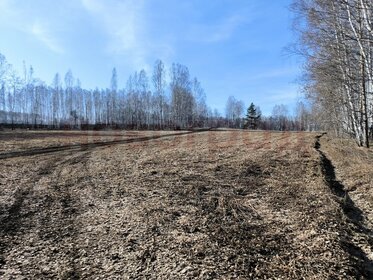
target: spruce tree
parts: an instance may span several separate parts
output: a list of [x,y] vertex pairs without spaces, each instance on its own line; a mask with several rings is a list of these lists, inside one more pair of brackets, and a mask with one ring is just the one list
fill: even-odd
[[251,103],[247,110],[246,117],[246,127],[250,129],[257,129],[259,119],[261,118],[260,114],[258,114],[256,106],[253,104],[255,103]]

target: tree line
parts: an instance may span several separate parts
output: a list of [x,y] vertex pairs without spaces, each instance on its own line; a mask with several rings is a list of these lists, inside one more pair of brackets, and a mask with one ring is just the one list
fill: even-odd
[[277,130],[311,130],[309,113],[304,103],[302,109],[293,118],[284,105],[276,105],[270,117],[263,116],[259,106],[251,104],[245,117],[245,103],[231,96],[227,100],[224,118],[217,109],[212,110],[206,103],[206,94],[201,84],[197,78],[191,78],[188,67],[174,62],[168,71],[162,60],[157,60],[150,76],[143,70],[134,73],[128,77],[126,85],[123,89],[118,89],[118,74],[114,67],[112,71],[109,88],[89,90],[82,88],[79,79],[74,77],[72,71],[68,70],[63,77],[57,73],[50,85],[35,77],[33,66],[27,67],[24,62],[23,76],[18,75],[11,65],[7,61],[4,55],[0,54],[0,126],[28,128],[71,129],[97,129],[110,128],[133,129],[185,129],[199,127],[220,127]]
[[313,116],[310,108],[308,104],[302,101],[297,102],[294,113],[291,113],[286,105],[282,104],[278,104],[273,107],[270,117],[262,114],[260,107],[251,102],[245,113],[245,103],[241,100],[237,100],[234,96],[230,96],[226,103],[225,114],[226,112],[224,123],[226,127],[233,128],[269,130],[286,131],[312,131],[319,130],[320,127]]
[[0,123],[14,126],[64,128],[105,127],[135,129],[154,129],[200,127],[209,126],[218,118],[206,104],[206,94],[197,78],[191,78],[188,68],[182,64],[173,63],[169,72],[169,84],[167,84],[167,73],[164,62],[157,60],[150,78],[144,69],[134,73],[128,78],[125,89],[118,89],[118,77],[116,69],[113,69],[110,84],[110,88],[89,90],[82,88],[79,79],[75,78],[70,70],[62,77],[57,72],[50,86],[34,76],[33,66],[28,67],[24,66],[24,72],[22,77],[18,76],[4,56],[0,54]]
[[322,129],[334,131],[338,135],[348,134],[354,138],[358,145],[369,147],[369,141],[373,128],[373,5],[372,0],[294,0],[292,6],[296,16],[294,27],[299,39],[294,50],[305,58],[305,74],[303,79],[305,92],[312,105],[312,113]]

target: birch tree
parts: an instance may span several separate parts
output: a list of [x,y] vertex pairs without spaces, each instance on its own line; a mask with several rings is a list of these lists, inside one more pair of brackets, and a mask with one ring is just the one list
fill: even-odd
[[157,124],[157,126],[161,129],[163,129],[165,124],[165,109],[167,100],[165,95],[166,85],[166,72],[165,67],[162,61],[158,59],[155,63],[153,71],[152,79],[154,90],[154,113]]
[[297,51],[306,58],[305,88],[308,97],[317,109],[316,111],[324,116],[323,127],[327,129],[333,129],[337,133],[344,132],[353,136],[359,145],[369,147],[369,126],[372,121],[372,58],[372,42],[373,38],[372,27],[372,4],[370,0],[295,0],[292,7],[298,17],[295,27],[299,35],[299,39]]

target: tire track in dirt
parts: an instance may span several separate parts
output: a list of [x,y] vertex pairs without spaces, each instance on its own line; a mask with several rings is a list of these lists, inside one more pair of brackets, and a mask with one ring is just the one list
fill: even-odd
[[[48,254],[49,260],[53,262],[56,258],[56,254],[60,253],[65,262],[61,265],[59,277],[63,279],[80,279],[81,269],[75,262],[78,257],[78,252],[76,240],[79,229],[76,223],[76,219],[80,212],[83,211],[82,206],[79,202],[79,198],[74,193],[74,189],[81,177],[75,178],[74,169],[81,170],[80,175],[84,176],[84,170],[89,157],[90,151],[87,152],[81,152],[76,155],[61,162],[59,167],[55,171],[48,184],[50,187],[49,194],[50,198],[45,205],[46,210],[38,231],[41,239],[45,242],[49,242],[54,245],[54,250],[53,254]],[[45,274],[52,278],[57,277],[54,271],[44,271]],[[76,165],[83,165],[79,167]]]
[[60,161],[56,156],[52,158],[47,158],[47,161],[42,164],[40,168],[33,172],[31,178],[24,183],[15,191],[14,196],[14,202],[8,210],[8,214],[0,220],[0,224],[3,226],[0,229],[0,233],[11,233],[17,230],[18,225],[19,225],[23,215],[20,212],[25,200],[32,192],[32,185],[34,184],[36,185],[38,181],[40,181],[42,177],[52,172],[56,168]]
[[[29,165],[38,160],[43,166],[35,171],[19,175],[28,179],[31,192],[19,197],[25,199],[14,209],[27,212],[30,216],[21,218],[21,225],[7,245],[6,257],[8,262],[0,271],[0,279],[197,279],[252,279],[277,278],[292,279],[309,278],[328,279],[327,275],[341,275],[340,254],[341,250],[334,254],[324,255],[320,247],[313,248],[315,240],[325,234],[321,231],[307,237],[298,235],[318,229],[318,223],[325,227],[324,221],[317,218],[325,215],[333,225],[336,219],[328,212],[324,212],[325,200],[320,201],[320,210],[311,207],[307,195],[326,197],[326,191],[318,173],[319,184],[304,187],[309,181],[305,180],[299,166],[304,163],[304,158],[293,152],[293,145],[284,152],[278,153],[277,148],[281,145],[273,145],[274,149],[265,149],[270,143],[254,153],[250,148],[243,148],[240,143],[245,143],[244,135],[237,140],[235,134],[217,133],[210,135],[206,134],[190,140],[183,136],[147,143],[136,143],[129,145],[106,146],[101,149],[71,150],[4,160],[4,162],[25,162]],[[312,155],[307,172],[313,172],[312,164],[318,167],[319,160],[313,149],[314,135],[308,138],[307,147]],[[277,133],[269,139],[276,144],[285,136]],[[252,142],[258,148],[263,140],[259,134]],[[330,247],[340,243],[331,239],[325,239]],[[304,238],[294,242],[294,237]],[[25,190],[28,184],[22,183]]]
[[327,133],[324,133],[316,137],[316,141],[314,147],[320,156],[322,171],[325,181],[334,195],[335,195],[343,213],[346,218],[348,230],[344,233],[343,248],[349,254],[352,262],[355,266],[355,268],[359,274],[359,278],[364,277],[367,279],[373,279],[373,261],[361,247],[372,248],[373,244],[373,231],[364,225],[364,212],[358,207],[356,205],[349,195],[349,191],[345,189],[344,185],[338,180],[335,172],[335,168],[332,162],[322,150],[320,140]]
[[[33,156],[26,159],[25,164],[30,164],[37,161],[41,166],[29,174],[23,174],[28,180],[18,187],[18,191],[14,194],[15,200],[8,211],[8,215],[1,221],[5,226],[0,229],[1,246],[0,251],[0,276],[13,276],[11,270],[18,269],[18,274],[25,276],[48,278],[76,279],[80,278],[81,270],[79,266],[75,261],[79,259],[79,245],[74,242],[78,239],[79,227],[76,223],[76,219],[80,212],[85,211],[79,203],[79,198],[74,191],[80,180],[86,180],[85,175],[90,174],[86,163],[93,148],[112,145],[113,141],[101,143],[97,145],[87,144],[74,147],[58,147],[49,153],[49,149],[43,149],[41,153],[34,155],[32,151],[26,155]],[[180,136],[194,132],[170,134],[153,137],[144,137],[122,141],[114,141],[117,144],[140,142],[166,137]],[[25,247],[32,256],[27,260],[28,264],[21,264],[20,260],[25,252]],[[74,173],[74,168],[80,168],[81,174]],[[43,267],[43,258],[48,260]],[[40,185],[44,185],[44,189],[37,189]],[[181,140],[177,137],[174,141]],[[57,263],[60,268],[55,268]],[[9,253],[14,254],[9,257]],[[36,256],[40,256],[39,260]]]
[[[73,196],[70,192],[68,184],[62,187],[58,185],[61,175],[61,171],[68,166],[84,161],[88,158],[89,151],[80,152],[77,156],[73,151],[67,151],[63,153],[59,153],[52,158],[49,155],[46,159],[42,157],[35,158],[42,162],[40,167],[30,174],[26,174],[31,178],[17,188],[19,189],[14,193],[14,202],[10,207],[6,216],[1,220],[0,237],[0,273],[5,279],[9,268],[13,271],[16,267],[22,275],[31,275],[32,267],[38,267],[38,259],[34,257],[43,252],[42,247],[45,242],[53,244],[54,242],[63,240],[65,236],[73,238],[75,229],[73,225],[75,213],[75,200]],[[63,278],[70,279],[77,279],[78,275],[77,270],[74,263],[69,263],[70,268],[65,276],[59,275]],[[23,258],[24,248],[28,248],[29,253],[32,257],[28,259],[29,265],[25,265],[17,263],[18,257]],[[47,184],[47,189],[38,189],[39,185],[46,181],[50,180],[50,184]],[[71,250],[71,260],[74,260],[74,244]],[[43,278],[47,275],[37,275]],[[51,253],[57,253],[51,250]]]
[[0,160],[3,159],[21,157],[37,155],[47,154],[59,152],[70,151],[83,151],[93,149],[95,148],[120,144],[126,144],[140,142],[155,140],[170,137],[180,136],[189,134],[200,133],[205,132],[210,130],[208,129],[202,130],[191,131],[180,133],[174,133],[170,134],[141,137],[126,139],[110,141],[106,141],[89,143],[84,143],[69,145],[58,146],[54,146],[29,150],[0,153]]

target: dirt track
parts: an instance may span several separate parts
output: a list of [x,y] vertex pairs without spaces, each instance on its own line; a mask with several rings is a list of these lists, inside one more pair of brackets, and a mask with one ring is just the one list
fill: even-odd
[[315,134],[220,131],[175,134],[171,132],[126,134],[77,135],[39,135],[31,133],[14,141],[9,135],[4,136],[0,153],[0,279],[194,279],[252,279],[256,278],[297,279],[352,279],[369,276],[365,256],[356,248],[360,255],[352,254],[349,222],[327,176],[322,158],[315,147]]

